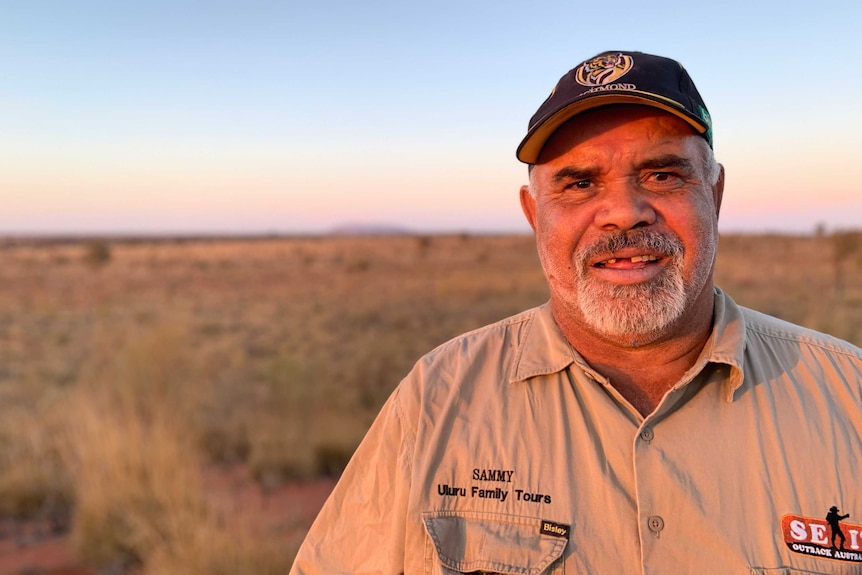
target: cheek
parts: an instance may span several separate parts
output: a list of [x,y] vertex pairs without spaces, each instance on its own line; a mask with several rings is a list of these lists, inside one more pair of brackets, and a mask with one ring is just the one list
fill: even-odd
[[585,215],[585,210],[558,204],[546,204],[538,213],[537,222],[542,234],[548,238],[554,238],[555,242],[566,244],[576,242],[583,233],[587,226]]
[[564,210],[543,210],[537,218],[536,236],[539,256],[546,276],[549,280],[556,284],[558,280],[568,287],[573,283],[576,270],[575,254],[584,240],[584,223],[578,219],[579,214],[569,213]]
[[659,208],[662,218],[678,234],[682,237],[702,237],[713,234],[717,227],[717,218],[714,203],[711,196],[702,190],[698,192],[691,191],[691,195],[678,198],[674,201],[669,202]]
[[717,242],[718,234],[716,217],[711,199],[689,204],[684,209],[679,207],[675,210],[668,210],[666,221],[670,229],[682,240],[686,250],[686,259],[698,268],[711,265],[714,260],[717,249]]
[[571,244],[573,240],[569,226],[566,221],[552,215],[548,214],[538,220],[537,235],[540,245],[546,253],[553,254],[563,253],[571,249]]

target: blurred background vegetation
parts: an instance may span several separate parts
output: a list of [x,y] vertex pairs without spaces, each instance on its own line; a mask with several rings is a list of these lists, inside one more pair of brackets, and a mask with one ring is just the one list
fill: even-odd
[[[339,474],[387,395],[423,353],[454,336],[546,301],[547,291],[531,236],[425,236],[164,240],[4,240],[0,251],[0,519],[39,521],[59,532],[68,531],[77,558],[102,572],[121,573],[136,569],[148,574],[285,574],[309,521],[307,511],[287,509],[268,514],[238,505],[226,505],[213,495],[212,476],[231,473],[264,494],[286,484]],[[845,231],[811,236],[723,235],[715,281],[739,303],[862,344],[862,231]]]

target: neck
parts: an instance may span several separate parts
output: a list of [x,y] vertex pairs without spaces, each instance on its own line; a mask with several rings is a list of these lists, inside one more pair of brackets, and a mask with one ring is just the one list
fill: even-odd
[[583,323],[572,319],[571,314],[559,313],[560,308],[552,303],[555,320],[568,341],[593,368],[608,379],[613,386],[641,415],[646,416],[654,411],[667,391],[679,382],[685,373],[696,363],[712,330],[714,295],[711,285],[691,308],[661,335],[640,341],[638,336],[624,337],[613,340],[594,332]]

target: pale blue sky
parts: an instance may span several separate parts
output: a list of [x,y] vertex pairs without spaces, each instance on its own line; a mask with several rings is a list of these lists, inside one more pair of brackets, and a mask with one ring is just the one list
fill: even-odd
[[858,29],[862,13],[859,2],[724,2],[717,4],[622,2],[373,2],[7,1],[0,1],[0,234],[34,232],[219,233],[319,232],[347,222],[384,222],[420,231],[527,231],[516,197],[526,171],[513,157],[528,120],[561,75],[582,60],[606,49],[642,50],[676,58],[686,66],[707,103],[715,123],[716,154],[728,171],[722,229],[809,231],[819,222],[831,227],[862,226],[862,53]]

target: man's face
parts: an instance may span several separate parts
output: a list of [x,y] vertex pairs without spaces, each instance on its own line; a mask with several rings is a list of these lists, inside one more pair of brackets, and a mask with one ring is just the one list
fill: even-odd
[[622,345],[643,345],[672,336],[683,330],[686,320],[698,313],[712,313],[712,275],[718,239],[717,216],[721,198],[723,176],[714,185],[707,171],[707,143],[683,121],[665,112],[643,106],[623,105],[599,108],[577,116],[577,121],[565,125],[548,141],[531,173],[530,186],[521,189],[522,206],[537,238],[538,252],[549,284],[555,317],[602,338]]

